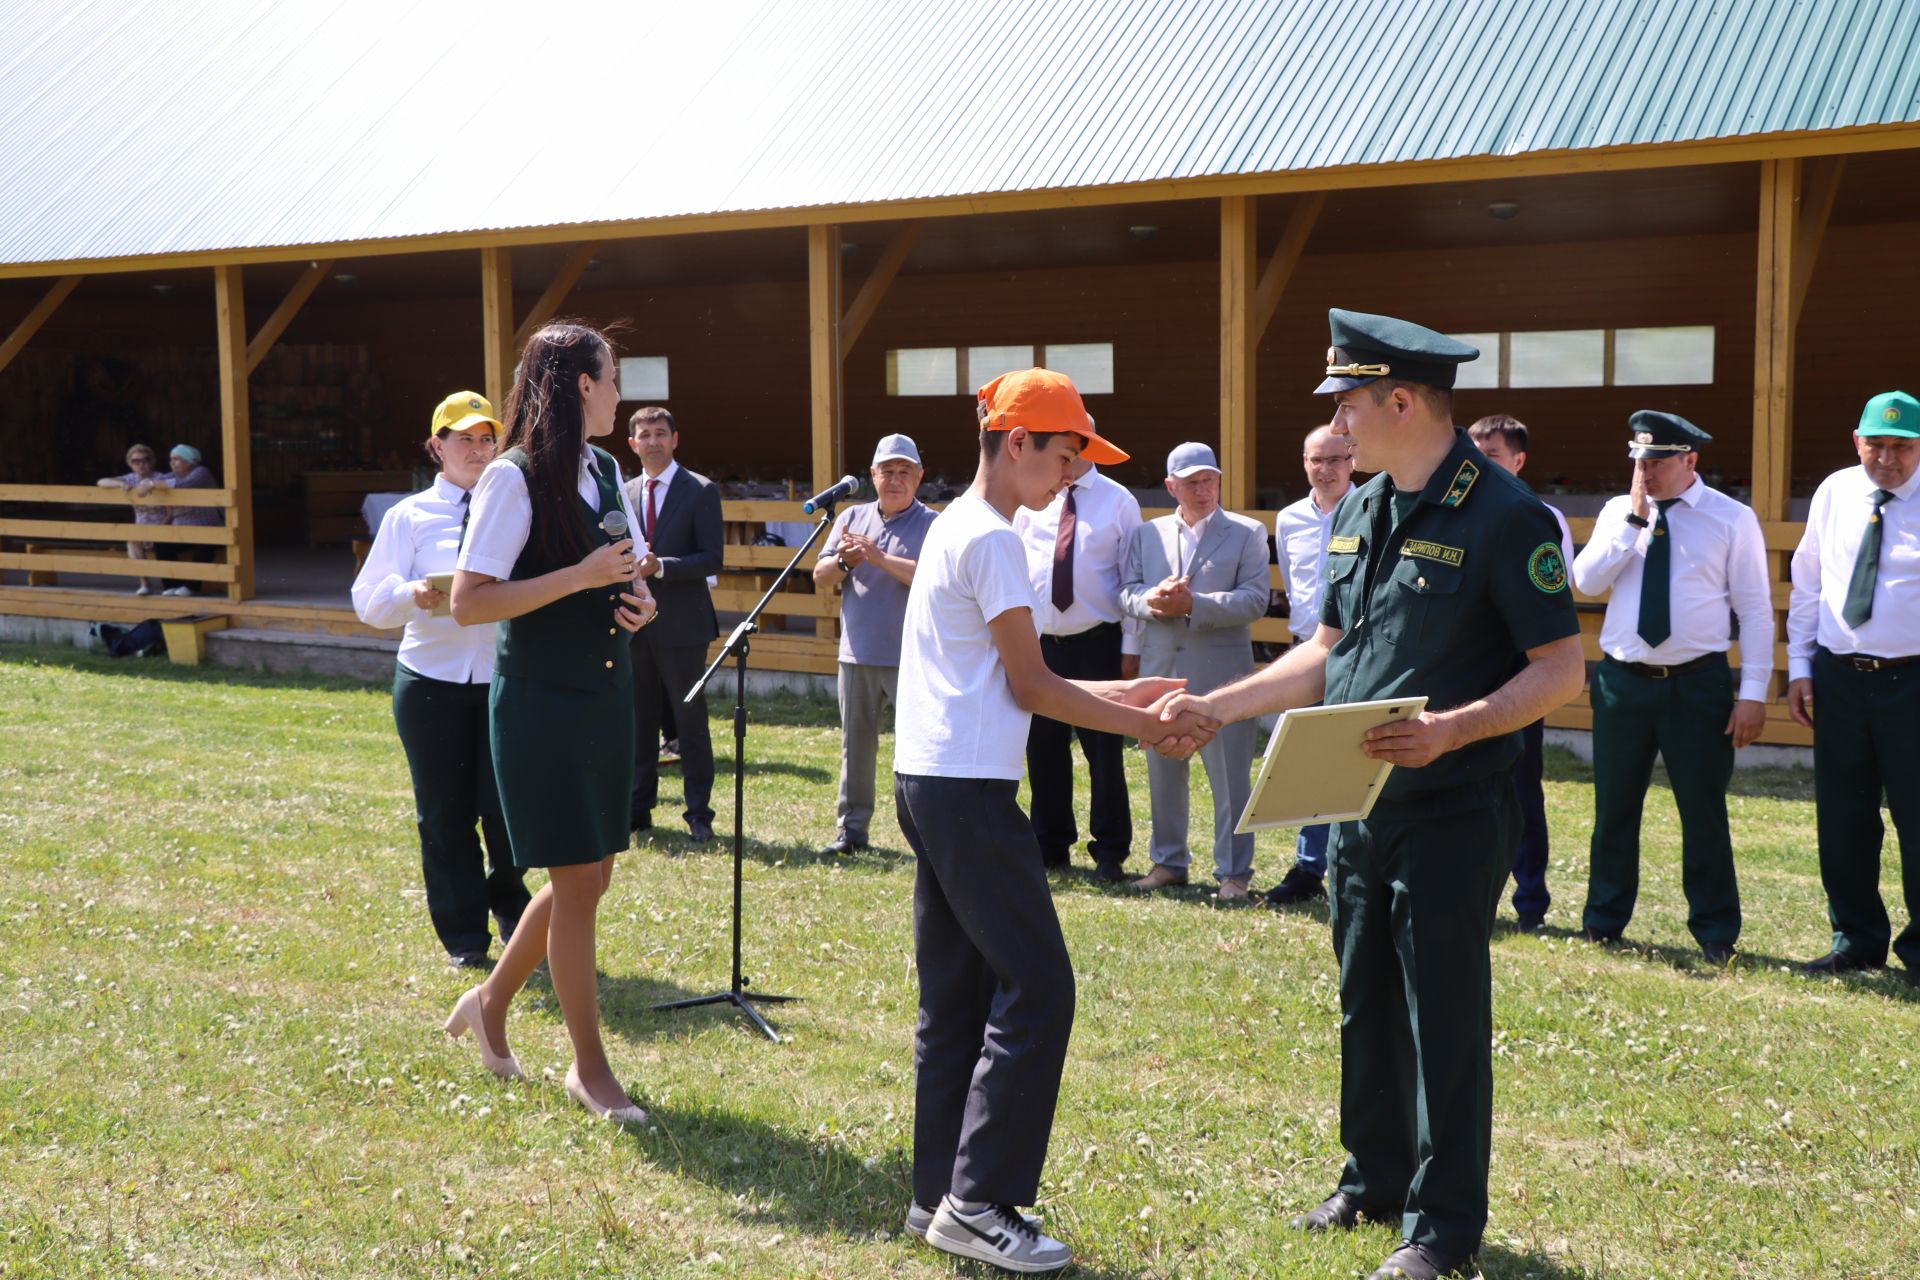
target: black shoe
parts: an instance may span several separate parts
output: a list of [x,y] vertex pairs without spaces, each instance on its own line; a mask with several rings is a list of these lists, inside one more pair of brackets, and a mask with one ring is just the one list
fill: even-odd
[[1541,932],[1544,928],[1544,916],[1536,914],[1522,914],[1517,916],[1515,929],[1522,933],[1534,933]]
[[1920,989],[1920,971],[1910,966],[1901,971],[1902,978],[1911,988]]
[[1716,942],[1701,944],[1701,950],[1704,960],[1709,964],[1719,967],[1727,967],[1736,957],[1736,949],[1732,943]]
[[1450,1255],[1426,1246],[1404,1241],[1372,1274],[1369,1280],[1440,1280],[1444,1277],[1472,1277],[1477,1271],[1473,1255]]
[[1819,959],[1799,965],[1798,972],[1803,976],[1812,977],[1835,976],[1846,973],[1879,970],[1885,967],[1884,962],[1871,962],[1833,950]]
[[447,954],[447,964],[454,969],[482,969],[487,967],[488,962],[487,953],[482,950]]
[[1622,931],[1613,931],[1603,930],[1591,927],[1585,927],[1582,932],[1583,938],[1589,942],[1604,945],[1618,944],[1622,938]]
[[1071,850],[1054,853],[1043,853],[1042,860],[1042,866],[1047,872],[1060,871],[1069,869],[1071,865]]
[[1128,879],[1123,863],[1112,861],[1101,861],[1096,863],[1093,875],[1097,881],[1116,884],[1123,883]]
[[688,823],[690,844],[703,845],[712,841],[714,837],[714,831],[710,821],[698,818],[689,818]]
[[1264,895],[1266,904],[1275,907],[1299,903],[1326,896],[1323,878],[1304,870],[1297,865],[1286,874],[1284,878]]
[[1389,1211],[1368,1209],[1342,1191],[1337,1191],[1315,1208],[1290,1220],[1288,1225],[1293,1229],[1314,1232],[1332,1230],[1352,1230],[1363,1218],[1378,1221],[1399,1220],[1400,1215]]
[[837,832],[833,840],[823,847],[821,853],[843,855],[866,849],[870,846],[865,836],[854,836],[843,829]]
[[650,810],[630,815],[630,834],[650,830],[653,824]]

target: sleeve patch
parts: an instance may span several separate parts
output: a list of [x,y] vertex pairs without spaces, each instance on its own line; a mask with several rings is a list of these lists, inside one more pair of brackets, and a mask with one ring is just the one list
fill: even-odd
[[1543,593],[1554,594],[1566,590],[1568,579],[1567,568],[1560,548],[1555,542],[1545,542],[1535,548],[1528,559],[1527,568],[1529,577],[1535,587]]

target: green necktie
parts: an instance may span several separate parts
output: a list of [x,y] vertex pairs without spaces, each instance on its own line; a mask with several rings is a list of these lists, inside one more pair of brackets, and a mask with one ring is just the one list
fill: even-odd
[[1857,555],[1842,612],[1842,618],[1850,628],[1857,628],[1869,620],[1872,610],[1872,600],[1882,542],[1881,507],[1895,495],[1884,489],[1876,489],[1873,494],[1873,512],[1869,517]]
[[1659,500],[1652,540],[1645,557],[1641,586],[1637,631],[1648,645],[1657,647],[1671,635],[1671,541],[1666,512],[1679,498]]

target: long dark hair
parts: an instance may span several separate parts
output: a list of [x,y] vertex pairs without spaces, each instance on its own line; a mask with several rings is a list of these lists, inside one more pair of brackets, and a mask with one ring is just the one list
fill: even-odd
[[529,458],[528,484],[537,549],[550,563],[575,563],[591,550],[579,511],[577,481],[584,442],[584,418],[578,380],[582,372],[601,380],[612,357],[611,343],[600,331],[582,324],[562,321],[546,324],[531,337],[524,350],[506,406],[507,449],[521,448]]

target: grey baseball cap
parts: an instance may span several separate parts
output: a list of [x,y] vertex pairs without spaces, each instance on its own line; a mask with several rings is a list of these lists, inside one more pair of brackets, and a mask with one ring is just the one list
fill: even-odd
[[890,460],[905,460],[921,467],[922,462],[915,443],[908,435],[895,433],[883,437],[877,444],[871,465],[876,466]]
[[1221,472],[1212,448],[1200,442],[1186,442],[1175,447],[1168,456],[1167,473],[1170,477],[1185,478],[1202,471]]

